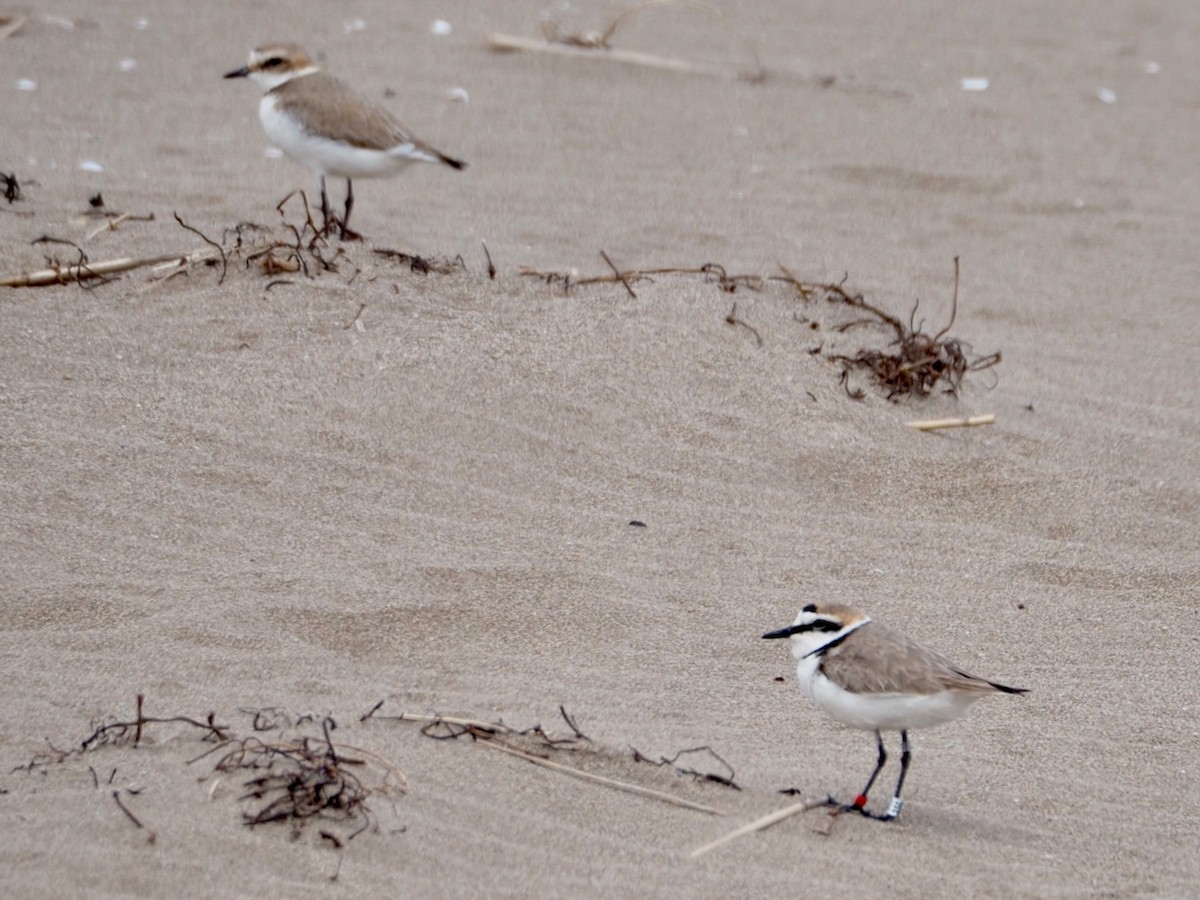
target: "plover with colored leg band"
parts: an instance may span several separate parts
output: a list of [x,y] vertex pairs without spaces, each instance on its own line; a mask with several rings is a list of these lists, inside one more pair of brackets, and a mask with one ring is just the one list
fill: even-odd
[[[791,626],[766,633],[764,639],[790,639],[792,655],[798,660],[797,673],[804,693],[831,717],[852,727],[876,732],[877,763],[867,782],[852,804],[840,804],[830,798],[828,805],[886,822],[898,818],[902,807],[901,793],[910,763],[909,729],[934,726],[957,719],[978,699],[995,693],[1020,694],[1028,692],[970,675],[939,654],[902,635],[872,621],[871,617],[851,607],[835,604],[807,604]],[[901,770],[891,801],[884,814],[867,811],[868,795],[887,759],[882,731],[900,731],[901,743]]]

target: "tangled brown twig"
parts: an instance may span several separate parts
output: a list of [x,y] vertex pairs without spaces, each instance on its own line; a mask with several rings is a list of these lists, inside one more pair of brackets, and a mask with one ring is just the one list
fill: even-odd
[[[393,794],[408,791],[408,779],[396,766],[372,751],[333,742],[332,733],[338,726],[331,716],[293,716],[277,708],[240,710],[251,717],[253,734],[239,737],[229,725],[217,724],[214,712],[204,722],[187,716],[153,717],[144,715],[144,696],[137,695],[137,716],[131,721],[113,721],[99,726],[75,748],[63,751],[49,745],[50,753],[41,753],[15,771],[44,774],[51,766],[101,750],[140,746],[148,726],[179,722],[204,732],[201,739],[214,745],[188,761],[189,765],[222,753],[211,774],[249,773],[239,800],[250,805],[242,811],[243,823],[250,827],[274,823],[290,823],[295,834],[312,821],[328,823],[319,836],[337,849],[377,823],[367,800],[374,793]],[[272,739],[262,736],[264,732],[307,729],[319,726],[320,734],[278,735]],[[139,828],[145,827],[114,789],[113,798],[126,816]],[[88,766],[95,788],[101,783],[94,767]],[[370,766],[371,777],[361,776],[354,770]],[[117,768],[107,780],[111,784]]]
[[[709,746],[705,745],[680,751],[670,757],[662,756],[657,760],[647,757],[635,748],[631,748],[634,761],[647,763],[657,766],[671,766],[677,774],[691,776],[697,780],[712,782],[738,790],[743,790],[734,780],[735,774],[732,766]],[[688,754],[708,754],[727,770],[728,775],[702,771],[693,768],[676,765],[679,758]]]
[[[345,837],[348,842],[372,825],[373,819],[366,801],[371,792],[349,768],[366,761],[339,754],[330,736],[336,724],[330,716],[322,722],[323,740],[306,737],[269,744],[255,736],[243,738],[215,764],[214,771],[252,770],[262,772],[243,783],[248,792],[238,799],[264,802],[253,810],[243,812],[245,824],[250,827],[276,822],[290,822],[297,829],[313,819],[324,819],[355,829]],[[327,837],[340,847],[340,839]]]
[[866,392],[849,387],[850,372],[856,369],[867,370],[876,385],[886,391],[888,400],[896,401],[909,396],[926,397],[939,387],[946,393],[956,396],[966,373],[990,369],[1002,360],[1000,352],[969,359],[970,345],[947,335],[956,318],[959,280],[959,257],[954,257],[955,276],[951,315],[948,323],[934,335],[924,332],[915,321],[918,304],[914,306],[907,323],[866,301],[861,293],[851,294],[845,290],[844,283],[815,285],[802,282],[784,268],[786,278],[806,300],[820,298],[830,302],[843,304],[865,312],[866,316],[836,326],[835,331],[842,333],[861,326],[879,326],[891,331],[895,337],[886,345],[889,349],[863,349],[854,354],[830,354],[828,358],[842,364],[841,381],[848,395],[855,399],[862,399]]

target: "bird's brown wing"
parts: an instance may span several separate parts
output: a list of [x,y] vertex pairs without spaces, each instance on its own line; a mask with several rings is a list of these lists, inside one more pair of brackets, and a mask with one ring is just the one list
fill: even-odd
[[340,137],[353,146],[367,149],[385,151],[403,143],[418,143],[403,125],[383,106],[370,100],[340,80],[322,71],[292,79],[273,90],[278,109],[294,114],[298,120],[304,121],[304,114],[311,114],[312,118],[334,124]]
[[984,693],[1002,690],[999,686],[961,671],[946,658],[921,646],[909,638],[870,621],[854,631],[848,640],[823,653],[820,669],[832,681],[852,693],[901,693],[934,694],[948,689]]

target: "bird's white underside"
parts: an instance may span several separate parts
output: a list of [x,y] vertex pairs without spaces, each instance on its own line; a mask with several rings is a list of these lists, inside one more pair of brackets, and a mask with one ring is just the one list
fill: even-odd
[[894,693],[878,694],[849,692],[834,683],[819,671],[820,656],[808,656],[799,660],[797,674],[804,693],[834,719],[852,727],[867,730],[901,730],[934,726],[955,720],[963,714],[971,704],[984,695],[962,691],[946,690],[931,694],[912,694]]
[[274,97],[269,94],[262,98],[259,111],[261,124],[268,138],[287,155],[308,167],[319,175],[352,178],[389,176],[397,173],[415,162],[438,162],[437,158],[419,149],[413,143],[402,143],[385,151],[358,147],[336,139],[336,135],[326,137],[319,134],[319,122],[306,129],[294,116],[278,110]]

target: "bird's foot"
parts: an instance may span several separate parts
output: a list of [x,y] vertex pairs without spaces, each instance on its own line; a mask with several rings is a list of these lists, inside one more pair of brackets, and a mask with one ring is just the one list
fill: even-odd
[[903,801],[898,797],[893,797],[886,812],[881,813],[872,812],[866,809],[867,797],[859,794],[852,803],[841,803],[831,796],[827,797],[824,805],[835,808],[831,815],[838,815],[849,812],[856,812],[867,818],[883,822],[894,821],[899,815]]
[[325,215],[322,228],[317,236],[323,239],[328,239],[336,233],[339,238],[344,241],[363,241],[361,234],[348,228],[344,219],[330,213]]

